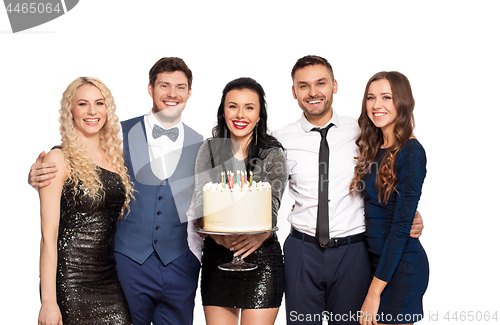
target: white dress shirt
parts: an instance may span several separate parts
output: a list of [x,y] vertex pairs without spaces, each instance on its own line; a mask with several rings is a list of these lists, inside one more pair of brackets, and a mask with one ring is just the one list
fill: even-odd
[[[153,174],[159,179],[163,180],[170,177],[174,172],[180,159],[182,152],[184,140],[184,126],[182,122],[175,126],[179,128],[179,135],[175,142],[166,136],[161,136],[156,139],[153,138],[152,131],[155,124],[162,127],[161,123],[157,121],[151,109],[144,117],[144,122],[147,140],[150,161]],[[195,230],[192,217],[194,209],[194,193],[191,201],[191,205],[187,213],[187,217],[180,216],[180,220],[188,220],[187,230],[188,236],[188,246],[195,256],[201,261],[203,240]],[[135,195],[141,195],[139,192]],[[120,137],[122,133],[120,129]]]
[[[348,188],[354,176],[354,170],[356,163],[354,157],[359,155],[355,141],[359,134],[359,129],[356,119],[349,117],[342,117],[333,112],[333,117],[325,126],[331,123],[335,125],[326,133],[330,152],[329,159],[329,229],[331,238],[349,236],[364,232],[365,228],[363,199],[360,194],[352,198]],[[294,209],[289,215],[288,220],[295,229],[311,236],[315,236],[318,204],[319,153],[321,134],[311,130],[316,127],[308,122],[303,114],[299,120],[286,126],[274,134],[286,149],[290,178],[289,183],[290,195],[295,201]]]
[[155,139],[152,137],[152,131],[155,124],[163,128],[160,122],[156,118],[151,110],[145,117],[144,119],[146,130],[151,166],[153,173],[158,179],[163,180],[168,178],[172,175],[176,168],[182,153],[184,138],[184,128],[181,122],[171,128],[177,127],[179,130],[179,135],[175,142],[171,140],[168,136],[161,136]]

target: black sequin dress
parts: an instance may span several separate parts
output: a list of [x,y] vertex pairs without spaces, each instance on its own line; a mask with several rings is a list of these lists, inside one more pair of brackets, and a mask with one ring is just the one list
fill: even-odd
[[[223,246],[218,244],[210,237],[205,238],[202,259],[201,288],[202,302],[204,306],[216,306],[248,309],[275,308],[280,306],[284,291],[284,265],[281,247],[276,234],[272,232],[270,236],[256,251],[245,258],[245,262],[254,263],[259,266],[256,270],[241,272],[231,272],[219,270],[218,265],[231,261],[234,253]],[[288,171],[285,152],[275,147],[261,151],[260,158],[254,162],[254,181],[268,181],[272,187],[272,225],[276,226],[278,212],[283,194],[288,178]],[[224,167],[217,163],[216,150],[211,154],[211,148],[206,140],[200,148],[197,157],[195,167],[195,196],[196,213],[199,218],[203,215],[203,186],[208,182],[220,182],[220,174]],[[245,162],[232,157],[223,163],[226,170],[245,170]]]
[[66,183],[62,190],[58,239],[58,257],[56,283],[57,301],[61,312],[64,325],[77,324],[132,324],[129,309],[117,276],[113,248],[116,223],[125,199],[125,191],[119,175],[105,169],[97,167],[97,171],[103,186],[103,200],[94,203],[79,185],[75,197],[72,183]]

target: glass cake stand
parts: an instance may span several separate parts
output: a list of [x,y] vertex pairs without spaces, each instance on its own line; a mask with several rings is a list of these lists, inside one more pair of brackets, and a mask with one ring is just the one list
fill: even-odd
[[[241,255],[237,256],[233,256],[233,260],[231,262],[218,265],[218,268],[224,271],[251,271],[257,269],[257,265],[253,263],[248,263],[244,261]],[[261,234],[278,231],[279,229],[278,227],[274,227],[266,230],[257,231],[243,232],[233,232],[211,231],[205,230],[202,228],[197,228],[196,231],[203,234],[212,235],[248,235]]]

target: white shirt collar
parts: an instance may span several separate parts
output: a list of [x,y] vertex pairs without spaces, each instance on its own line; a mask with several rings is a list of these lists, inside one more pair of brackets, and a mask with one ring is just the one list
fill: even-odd
[[[149,127],[149,132],[147,133],[151,133],[155,124],[163,128],[162,124],[157,120],[154,113],[153,114],[153,110],[150,110],[146,116],[145,120],[146,120]],[[182,121],[181,121],[176,125],[171,127],[171,128],[178,127],[179,129],[179,133],[183,132]]]
[[[304,113],[303,112],[299,121],[301,128],[307,133],[311,132],[311,130],[318,127],[310,123],[306,118]],[[337,112],[333,111],[332,117],[325,125],[320,128],[322,128],[330,124],[330,123],[337,127],[339,126],[339,116],[335,113]]]

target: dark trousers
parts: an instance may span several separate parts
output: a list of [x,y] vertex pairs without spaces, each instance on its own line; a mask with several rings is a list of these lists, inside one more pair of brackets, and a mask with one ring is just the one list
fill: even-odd
[[188,325],[193,323],[194,298],[196,293],[200,263],[190,250],[187,253],[165,266],[154,252],[143,264],[139,264],[124,255],[115,252],[119,280],[124,291],[131,314],[134,325],[150,325],[152,320],[154,325]]
[[322,248],[316,244],[305,241],[293,236],[289,235],[284,244],[285,268],[285,297],[287,317],[287,324],[322,324],[322,319],[327,319],[329,324],[358,324],[357,315],[365,299],[370,282],[370,273],[371,267],[367,250],[364,241],[335,248]]

